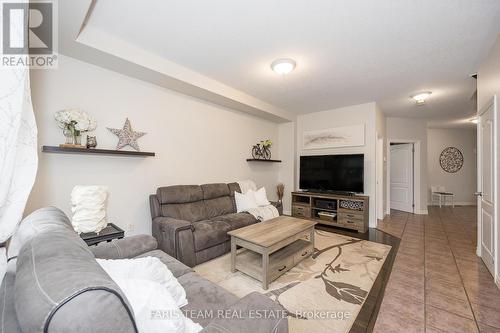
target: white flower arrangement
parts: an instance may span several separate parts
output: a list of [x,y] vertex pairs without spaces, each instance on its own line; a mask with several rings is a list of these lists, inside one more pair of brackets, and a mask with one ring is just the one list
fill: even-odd
[[65,109],[67,110],[62,110],[55,113],[55,118],[60,128],[69,130],[75,135],[79,135],[83,132],[92,131],[96,129],[97,125],[95,118],[91,116],[86,112],[80,109]]

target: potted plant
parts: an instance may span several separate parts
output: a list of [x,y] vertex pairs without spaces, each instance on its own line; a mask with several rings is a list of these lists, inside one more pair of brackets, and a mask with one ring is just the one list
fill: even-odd
[[268,139],[267,140],[263,140],[252,147],[252,156],[254,159],[258,159],[263,158],[267,160],[271,159],[271,153],[270,148],[272,145],[272,141]]
[[277,186],[277,190],[278,202],[280,203],[284,202],[281,200],[283,200],[285,185],[283,183],[279,183]]
[[63,129],[63,133],[66,139],[65,145],[78,146],[84,147],[81,144],[81,137],[82,133],[95,130],[97,126],[96,120],[86,112],[82,110],[78,109],[65,109],[55,113],[55,118],[58,123],[58,126]]

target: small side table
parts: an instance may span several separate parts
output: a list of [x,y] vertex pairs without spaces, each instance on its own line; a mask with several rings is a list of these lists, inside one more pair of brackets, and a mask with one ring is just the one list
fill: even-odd
[[454,193],[450,192],[434,192],[432,193],[439,196],[439,206],[441,209],[442,204],[446,205],[446,198],[451,198],[452,205],[453,209],[455,207],[454,198]]
[[86,233],[81,233],[80,236],[86,243],[89,246],[95,245],[101,242],[105,241],[109,242],[114,239],[119,239],[124,238],[124,230],[123,230],[112,223],[110,223],[98,234],[94,232]]

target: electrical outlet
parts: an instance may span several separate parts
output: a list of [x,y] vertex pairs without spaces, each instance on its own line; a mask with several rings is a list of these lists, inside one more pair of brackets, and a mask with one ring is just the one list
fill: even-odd
[[129,224],[127,230],[129,232],[133,232],[135,228],[135,225],[133,224]]

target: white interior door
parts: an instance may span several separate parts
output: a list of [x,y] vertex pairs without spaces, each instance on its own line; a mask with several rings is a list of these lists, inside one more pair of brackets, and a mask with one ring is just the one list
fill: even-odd
[[486,266],[494,276],[495,241],[494,243],[495,227],[495,157],[494,151],[495,147],[494,104],[479,116],[478,127],[478,149],[479,191],[478,204],[479,208],[478,219],[479,228],[478,239],[480,246],[480,254]]
[[390,191],[391,209],[399,210],[413,213],[414,206],[413,189],[413,143],[401,144],[391,145],[390,150]]

